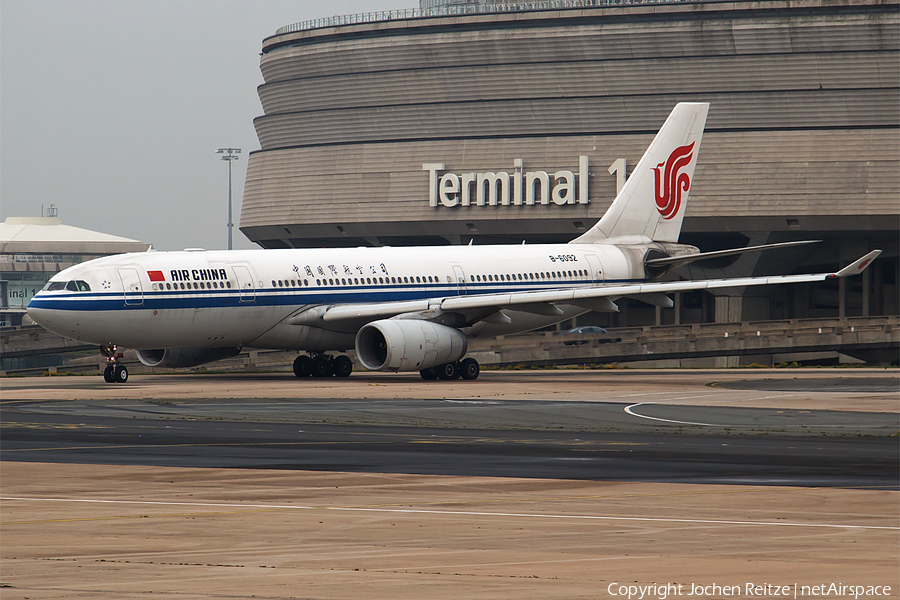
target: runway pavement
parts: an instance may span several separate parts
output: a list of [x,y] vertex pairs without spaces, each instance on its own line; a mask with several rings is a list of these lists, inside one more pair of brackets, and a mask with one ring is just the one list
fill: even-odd
[[597,598],[616,598],[613,583],[654,584],[854,582],[893,585],[892,598],[900,591],[897,495],[900,479],[897,371],[568,371],[487,372],[476,382],[423,382],[411,376],[355,375],[348,380],[299,381],[285,374],[137,376],[127,385],[108,385],[89,377],[3,379],[0,406],[1,585],[3,598],[135,598],[157,593],[176,598]]
[[[356,377],[344,385],[344,398],[221,398],[237,384],[269,388],[273,377],[189,376],[148,377],[146,383],[110,385],[83,378],[13,380],[4,393],[0,446],[5,460],[230,468],[268,468],[451,475],[707,483],[740,483],[897,489],[899,413],[853,410],[819,410],[811,400],[807,410],[747,406],[757,398],[770,399],[773,389],[795,394],[878,396],[891,393],[899,380],[890,374],[791,378],[753,377],[703,383],[694,378],[673,394],[615,390],[606,372],[514,373],[523,385],[553,383],[562,388],[573,379],[592,396],[571,399],[517,398],[516,386],[509,386],[512,398],[363,398],[374,386],[401,389],[413,378]],[[202,379],[204,397],[169,398],[169,385],[160,385],[154,395],[154,382],[195,385]],[[59,391],[59,384],[71,384],[69,400],[26,400],[40,388]],[[484,381],[457,383],[455,392],[498,386],[489,372]],[[667,397],[707,402],[706,406],[667,404]],[[307,391],[307,382],[280,376],[297,391]],[[127,398],[103,397],[97,393],[138,392]],[[441,382],[432,382],[429,391],[441,390]]]

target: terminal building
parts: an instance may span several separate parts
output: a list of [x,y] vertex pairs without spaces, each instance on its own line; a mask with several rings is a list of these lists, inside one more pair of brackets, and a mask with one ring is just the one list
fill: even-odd
[[65,225],[58,216],[44,217],[9,217],[0,224],[0,326],[21,326],[26,315],[26,307],[31,298],[40,291],[51,277],[62,270],[88,260],[114,254],[147,251],[150,245],[139,241]]
[[[581,318],[607,326],[898,314],[900,225],[900,5],[895,1],[634,2],[627,0],[562,0],[515,4],[459,5],[331,18],[285,26],[262,43],[260,97],[264,113],[255,120],[260,147],[248,161],[240,228],[248,238],[266,248],[402,245],[566,242],[584,232],[605,212],[628,170],[635,164],[675,103],[700,100],[711,104],[681,240],[706,250],[802,239],[823,240],[815,246],[700,264],[678,275],[685,278],[739,276],[834,270],[876,247],[886,251],[862,278],[714,296],[706,292],[682,293],[673,309],[656,309],[631,300],[621,302],[622,312]],[[434,179],[445,174],[487,178],[519,172],[536,174],[533,202],[515,203],[496,185],[446,203],[435,194]],[[552,193],[555,172],[576,173],[585,197]]]

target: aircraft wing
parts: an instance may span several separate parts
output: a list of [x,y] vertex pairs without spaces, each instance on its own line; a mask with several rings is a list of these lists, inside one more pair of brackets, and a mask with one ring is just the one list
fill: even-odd
[[338,305],[329,308],[320,316],[324,321],[331,322],[344,320],[388,318],[403,314],[439,309],[445,312],[483,308],[509,308],[515,310],[517,305],[532,305],[546,303],[576,304],[580,301],[598,298],[667,293],[706,289],[716,289],[789,283],[815,282],[837,277],[845,277],[860,274],[882,251],[874,250],[835,273],[801,274],[795,275],[644,283],[505,293],[499,294],[470,295],[408,301],[366,304]]

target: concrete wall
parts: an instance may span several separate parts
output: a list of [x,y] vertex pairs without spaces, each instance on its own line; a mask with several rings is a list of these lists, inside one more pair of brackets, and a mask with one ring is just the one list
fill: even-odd
[[[850,216],[858,229],[878,229],[884,215],[898,215],[900,67],[900,31],[897,4],[821,2],[708,3],[415,19],[292,33],[265,39],[261,67],[266,82],[258,89],[265,113],[255,121],[262,149],[250,156],[240,228],[252,239],[271,246],[308,246],[386,243],[457,242],[527,239],[565,241],[602,214],[615,193],[615,181],[605,170],[619,156],[634,164],[676,101],[701,99],[712,104],[684,230],[723,231],[725,221],[741,230],[789,230],[787,219],[804,219],[793,230],[844,229]],[[575,169],[580,153],[591,157],[590,206],[430,209],[423,162],[443,162],[451,172],[513,170],[513,159],[522,158],[526,169]]]
[[[711,107],[681,238],[706,250],[795,239],[824,239],[820,246],[693,266],[681,276],[699,278],[835,269],[874,247],[885,250],[866,284],[851,281],[842,291],[827,284],[755,291],[752,301],[704,298],[701,306],[684,310],[681,322],[719,320],[897,313],[898,300],[900,161],[900,6],[896,1],[803,0],[796,2],[685,3],[399,20],[302,31],[274,36],[263,41],[261,100],[265,113],[255,120],[261,148],[250,155],[240,225],[245,235],[266,247],[299,247],[568,241],[596,222],[616,194],[616,179],[606,168],[621,156],[633,167],[677,101],[710,101]],[[525,170],[577,170],[579,155],[590,157],[589,205],[429,207],[427,163],[442,163],[451,172],[514,171],[513,160],[522,159]],[[613,316],[616,325],[674,322],[675,316],[626,301],[624,314]]]

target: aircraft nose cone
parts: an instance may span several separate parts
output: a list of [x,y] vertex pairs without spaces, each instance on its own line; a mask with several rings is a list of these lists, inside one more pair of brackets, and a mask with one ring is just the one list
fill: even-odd
[[46,328],[52,321],[51,315],[54,311],[43,308],[39,308],[33,305],[34,301],[32,300],[26,308],[27,315],[33,322]]
[[38,293],[29,303],[26,308],[27,315],[37,324],[54,333],[69,337],[72,335],[71,327],[67,327],[66,320],[66,311],[59,310],[42,305],[44,300]]

